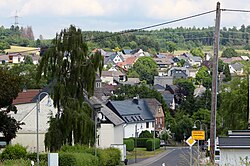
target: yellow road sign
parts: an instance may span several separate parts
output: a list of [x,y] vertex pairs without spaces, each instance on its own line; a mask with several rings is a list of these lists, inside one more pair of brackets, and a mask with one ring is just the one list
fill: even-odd
[[189,146],[193,146],[196,142],[192,137],[191,135],[186,141],[186,142]]
[[196,140],[205,140],[205,134],[204,130],[193,130],[192,133],[192,138]]

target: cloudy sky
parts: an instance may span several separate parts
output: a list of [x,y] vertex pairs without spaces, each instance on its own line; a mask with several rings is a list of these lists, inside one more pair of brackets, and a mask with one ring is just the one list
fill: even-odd
[[[20,26],[32,26],[36,39],[41,33],[44,38],[54,38],[56,33],[72,24],[84,30],[111,31],[118,31],[139,28],[155,24],[169,21],[201,13],[215,9],[217,0],[0,0],[0,24],[6,27],[10,27],[15,22],[14,17],[17,10],[17,15],[21,17],[18,19]],[[223,11],[221,19],[221,27],[230,27],[235,26],[239,27],[243,24],[250,25],[250,13],[224,12]],[[182,27],[203,27],[214,26],[215,13],[210,14],[179,22],[158,27],[159,28],[184,26]],[[220,0],[221,8],[234,9],[243,9],[250,10],[250,0]]]

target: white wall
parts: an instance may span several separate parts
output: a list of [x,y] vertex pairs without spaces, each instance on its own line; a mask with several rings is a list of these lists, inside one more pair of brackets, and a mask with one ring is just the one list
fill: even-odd
[[[132,124],[127,124],[124,128],[124,138],[135,137],[135,130],[136,126],[135,128],[136,124],[134,123]],[[153,125],[152,127],[153,123],[154,122],[149,122],[149,128],[146,128],[146,122],[142,122],[144,123],[137,123],[137,127],[138,137],[142,131],[147,130],[150,132],[155,129],[154,128]]]
[[[20,144],[24,146],[27,146],[28,150],[32,152],[36,151],[37,136],[36,132],[37,128],[36,126],[37,122],[36,111],[37,110],[36,103],[30,103],[28,104],[22,104],[16,105],[16,106],[18,110],[17,114],[11,114],[11,116],[15,118],[17,120],[25,123],[25,125],[21,125],[22,129],[18,131],[16,138],[15,138],[10,142],[13,144]],[[56,109],[52,106],[48,106],[47,104],[48,98],[47,96],[43,98],[40,103],[40,107],[39,118],[38,117],[39,123],[38,127],[39,129],[39,151],[41,152],[45,151],[45,147],[44,143],[45,133],[46,133],[49,126],[48,122],[52,111],[54,116],[56,112]],[[53,105],[53,102],[50,103]]]
[[[17,137],[11,141],[11,144],[20,144],[25,147],[26,147],[29,152],[36,152],[37,150],[37,135],[34,131],[33,133],[18,132],[17,135]],[[42,134],[40,131],[39,136],[39,152],[45,152],[45,147],[44,143],[45,135],[44,131]]]
[[107,148],[111,146],[111,144],[123,144],[123,125],[115,126],[112,124],[101,124],[101,128],[98,128],[98,134],[96,135],[99,135],[99,139],[97,139],[97,146],[103,148]]
[[102,82],[103,82],[114,85],[114,80],[113,82],[114,78],[112,77],[108,77],[102,76],[101,78]]
[[242,166],[246,164],[241,163],[240,157],[242,158],[246,158],[244,157],[248,156],[248,161],[249,163],[250,155],[250,149],[220,149],[220,165],[223,166],[225,165],[230,166]]

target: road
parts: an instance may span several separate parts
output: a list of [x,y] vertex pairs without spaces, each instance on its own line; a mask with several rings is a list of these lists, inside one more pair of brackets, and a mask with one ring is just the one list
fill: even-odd
[[[169,148],[170,152],[153,162],[146,166],[189,166],[190,164],[190,151],[189,147],[182,147],[180,148],[178,147],[174,148],[170,149]],[[193,149],[193,158],[192,162],[194,163],[196,160],[196,151],[197,150]]]

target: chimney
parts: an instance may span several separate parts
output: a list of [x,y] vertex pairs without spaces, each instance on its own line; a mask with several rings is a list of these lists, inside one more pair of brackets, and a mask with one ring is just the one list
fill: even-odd
[[137,96],[133,98],[132,102],[138,105],[139,103],[139,95],[137,95]]

